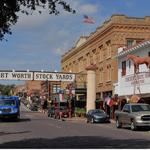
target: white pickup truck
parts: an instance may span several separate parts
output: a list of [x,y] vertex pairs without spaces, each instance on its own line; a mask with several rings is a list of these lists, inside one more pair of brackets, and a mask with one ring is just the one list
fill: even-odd
[[139,127],[149,127],[150,129],[150,105],[142,103],[132,103],[134,104],[130,103],[132,104],[125,104],[122,110],[123,111],[115,111],[116,126],[117,128],[121,128],[124,125],[130,125],[131,129],[132,130],[136,130],[138,126]]

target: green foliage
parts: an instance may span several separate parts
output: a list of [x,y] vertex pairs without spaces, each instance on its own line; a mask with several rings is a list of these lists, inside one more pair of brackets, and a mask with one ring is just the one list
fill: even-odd
[[85,117],[86,113],[86,109],[84,108],[80,108],[76,107],[75,110],[75,115],[78,117]]
[[13,89],[15,85],[4,85],[0,84],[0,93],[1,95],[5,95],[10,96]]
[[[17,12],[19,12],[23,13],[27,15],[31,14],[33,13],[28,13],[34,11],[39,7],[43,8],[44,10],[48,5],[49,14],[53,14],[57,15],[61,12],[58,9],[58,5],[61,5],[65,11],[66,11],[70,12],[75,13],[75,10],[72,9],[69,4],[66,3],[65,0],[0,0],[0,40],[3,40],[5,34],[12,34],[11,29],[10,27],[16,23],[18,19]],[[37,11],[40,13],[42,13],[42,11]],[[31,10],[33,11],[30,11]]]

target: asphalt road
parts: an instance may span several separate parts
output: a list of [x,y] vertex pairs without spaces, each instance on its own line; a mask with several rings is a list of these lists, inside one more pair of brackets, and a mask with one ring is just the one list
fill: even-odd
[[21,118],[20,122],[14,122],[10,120],[4,122],[0,122],[0,148],[46,148],[53,149],[57,148],[62,149],[60,148],[70,149],[79,148],[77,149],[86,148],[98,148],[102,149],[107,148],[127,148],[125,149],[132,148],[144,149],[150,148],[150,132],[146,130],[132,131],[128,128],[116,129],[114,123],[98,124],[88,124],[84,121],[78,120],[67,121],[62,121],[48,118],[46,114],[44,114],[37,112],[33,112],[29,111],[24,107],[22,107]]

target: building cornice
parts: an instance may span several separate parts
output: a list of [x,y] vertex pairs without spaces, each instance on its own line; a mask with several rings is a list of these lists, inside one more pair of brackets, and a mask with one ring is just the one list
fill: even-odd
[[[102,26],[98,27],[95,32],[92,32],[85,42],[78,47],[75,47],[71,49],[63,55],[62,56],[61,63],[62,61],[62,63],[76,54],[83,49],[90,45],[94,41],[98,38],[103,36],[104,35],[109,31],[117,28],[137,28],[141,27],[147,29],[145,28],[150,28],[150,16],[147,16],[143,18],[129,17],[128,17],[124,15],[113,15],[109,20],[104,22]],[[137,21],[136,24],[133,22],[133,20]],[[144,24],[143,22],[144,20]],[[133,25],[134,23],[134,27]]]

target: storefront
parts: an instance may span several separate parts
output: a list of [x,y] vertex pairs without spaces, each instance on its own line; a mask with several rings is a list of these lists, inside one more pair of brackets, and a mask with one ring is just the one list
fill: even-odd
[[[144,61],[143,60],[147,60],[148,59],[150,63],[150,41],[144,41],[144,42],[134,46],[134,47],[126,49],[119,50],[118,53],[117,57],[118,61],[118,83],[115,84],[115,94],[118,94],[119,99],[126,99],[127,102],[139,102],[139,100],[144,102],[150,104],[150,73],[149,69]],[[129,54],[136,58],[135,60],[130,58],[127,59],[128,56],[129,58]],[[135,69],[135,65],[138,65],[137,69],[136,67]],[[144,62],[142,63],[141,63],[142,61]]]

